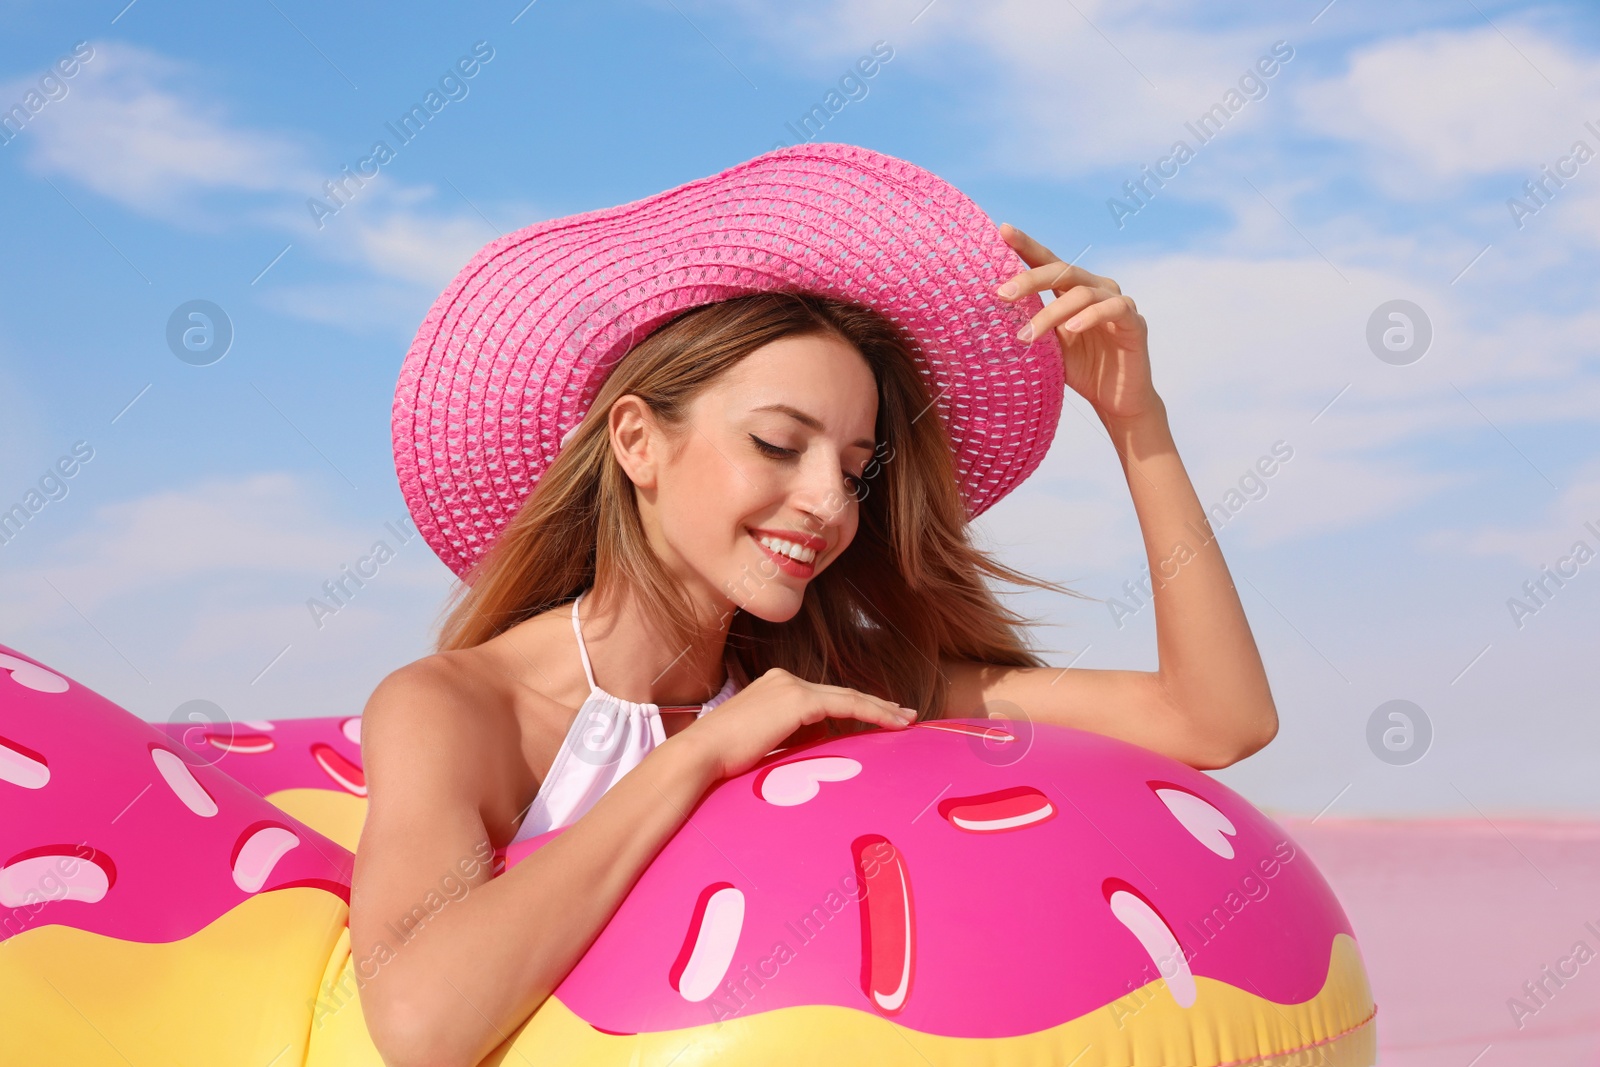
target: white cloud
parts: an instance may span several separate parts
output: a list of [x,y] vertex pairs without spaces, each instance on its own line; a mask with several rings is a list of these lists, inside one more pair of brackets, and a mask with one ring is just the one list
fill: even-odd
[[[1070,177],[1112,169],[1107,198],[1168,152],[1175,139],[1198,142],[1185,125],[1210,108],[1281,38],[1296,52],[1266,83],[1267,96],[1246,103],[1221,133],[1218,147],[1199,147],[1199,157],[1157,199],[1221,206],[1232,217],[1226,243],[1281,252],[1300,240],[1285,224],[1281,211],[1308,233],[1315,246],[1343,267],[1333,249],[1352,231],[1384,262],[1436,263],[1449,279],[1496,236],[1530,244],[1516,253],[1528,266],[1557,270],[1575,254],[1590,254],[1600,231],[1600,157],[1588,164],[1535,221],[1538,240],[1516,231],[1504,201],[1583,138],[1600,151],[1600,140],[1583,127],[1585,118],[1600,124],[1600,67],[1539,13],[1394,36],[1384,24],[1368,26],[1372,41],[1347,47],[1348,67],[1337,75],[1317,77],[1326,27],[1232,20],[1217,28],[1199,5],[1187,2],[1050,4],[1034,0],[1007,0],[979,6],[933,4],[912,23],[900,0],[781,9],[735,0],[714,6],[741,12],[753,32],[776,41],[821,79],[881,37],[895,46],[899,62],[925,80],[933,63],[950,91],[928,103],[980,136],[967,173],[986,159],[991,170],[1009,175]],[[1451,220],[1457,232],[1432,234],[1427,217],[1410,227],[1341,208],[1317,231],[1296,201],[1316,198],[1327,212],[1329,167],[1404,204],[1473,193]],[[1293,165],[1285,137],[1309,141],[1314,166]],[[1504,190],[1486,197],[1463,182],[1504,174]],[[1238,176],[1246,175],[1272,198],[1270,206]],[[1479,223],[1489,238],[1465,235]]]
[[282,284],[262,290],[259,299],[262,304],[287,316],[344,330],[352,334],[393,338],[404,347],[413,338],[426,313],[433,295],[417,288],[379,279],[301,284]]
[[1353,52],[1344,74],[1295,88],[1298,117],[1308,130],[1360,145],[1386,194],[1405,200],[1432,199],[1440,195],[1440,183],[1500,172],[1537,178],[1541,164],[1553,163],[1580,137],[1599,150],[1600,141],[1582,125],[1585,119],[1600,118],[1600,65],[1534,26],[1501,21],[1511,40],[1490,26],[1425,31],[1406,37],[1383,39]]
[[[1364,525],[1418,505],[1481,475],[1459,467],[1447,442],[1493,431],[1516,438],[1553,419],[1587,422],[1600,407],[1600,379],[1591,344],[1600,315],[1542,316],[1532,312],[1477,314],[1468,294],[1394,273],[1346,266],[1346,283],[1318,258],[1249,259],[1222,255],[1171,254],[1094,267],[1116,278],[1150,323],[1154,383],[1166,402],[1179,450],[1203,507],[1221,503],[1281,441],[1294,452],[1265,483],[1265,496],[1250,500],[1225,523],[1230,542],[1262,547]],[[1060,557],[1121,571],[1145,558],[1136,525],[1119,521],[1112,528],[1098,502],[1129,496],[1126,481],[1103,435],[1084,433],[1080,416],[1064,411],[1055,448],[1014,504],[1002,502],[1004,539],[1038,548],[1059,545]],[[1368,349],[1364,330],[1374,307],[1399,294],[1416,301],[1431,313],[1435,334],[1428,356],[1406,368],[1383,363]],[[1077,479],[1083,491],[1055,484],[1067,476]]]
[[[1485,557],[1507,557],[1528,568],[1530,573],[1568,553],[1577,541],[1587,541],[1590,553],[1600,551],[1600,538],[1586,524],[1600,530],[1600,457],[1587,459],[1572,475],[1570,483],[1541,515],[1516,525],[1491,525],[1469,530],[1448,528],[1431,531],[1418,538],[1420,547],[1466,556]],[[1583,565],[1585,570],[1600,569],[1593,561]]]
[[[311,186],[315,175],[303,162],[304,152],[292,136],[238,127],[220,104],[202,69],[123,40],[94,42],[94,55],[67,84],[70,92],[34,118],[20,136],[28,146],[27,167],[38,175],[61,175],[136,210],[173,220],[195,215],[197,193],[220,190],[272,193]],[[1,99],[18,94],[20,82],[0,87]]]
[[[274,471],[234,480],[214,478],[97,508],[56,545],[18,539],[19,564],[7,558],[6,579],[0,586],[0,614],[9,635],[0,638],[147,719],[160,719],[196,695],[217,701],[235,719],[357,712],[379,678],[398,665],[428,653],[429,627],[455,579],[416,533],[404,541],[380,519],[356,526],[334,519],[306,480]],[[381,538],[394,553],[358,586],[345,578],[339,604],[322,586],[344,578],[344,566],[356,567]],[[314,597],[336,610],[318,625],[306,601]]]
[[[1008,173],[1075,175],[1113,166],[1153,162],[1179,137],[1195,142],[1182,126],[1216,103],[1282,34],[1259,26],[1218,28],[1193,25],[1194,4],[1165,2],[1126,4],[1089,0],[1067,5],[1040,0],[1008,0],[982,5],[936,3],[921,12],[899,0],[776,7],[743,2],[729,4],[743,13],[754,31],[781,43],[786,55],[800,55],[819,79],[818,98],[847,66],[882,38],[897,54],[876,78],[898,78],[895,65],[916,66],[924,79],[932,62],[955,90],[947,106],[963,108],[968,128],[992,131],[987,144],[979,142],[973,155],[998,160],[993,166]],[[1229,124],[1255,125],[1294,69],[1293,59],[1266,81],[1266,96],[1247,104]]]
[[1151,161],[1177,137],[1195,142],[1182,126],[1218,101],[1280,39],[1296,52],[1266,83],[1266,95],[1237,112],[1240,125],[1258,124],[1269,110],[1282,130],[1296,117],[1306,131],[1361,144],[1383,168],[1382,177],[1390,194],[1411,199],[1437,195],[1435,180],[1526,169],[1531,173],[1566,150],[1600,106],[1600,67],[1535,14],[1498,18],[1493,26],[1474,19],[1462,28],[1429,28],[1401,37],[1374,25],[1374,42],[1353,49],[1344,73],[1315,80],[1299,52],[1325,39],[1325,27],[1234,19],[1219,27],[1200,4],[1177,0],[1127,4],[1090,0],[1065,5],[1039,0],[1005,0],[983,5],[907,5],[899,0],[773,8],[746,0],[715,4],[741,12],[754,31],[777,41],[821,76],[879,38],[923,61],[935,54],[980,126],[994,130],[993,145],[1008,172],[1068,174]]
[[436,195],[433,186],[399,186],[380,175],[340,212],[324,220],[324,229],[299,243],[313,247],[322,258],[358,268],[363,277],[309,284],[280,283],[263,287],[261,302],[289,316],[345,329],[356,334],[392,336],[409,342],[429,305],[482,247],[499,235],[496,222],[520,228],[544,218],[531,204],[496,205],[493,223],[471,208],[464,214],[425,213],[418,205]]
[[481,247],[497,235],[484,220],[472,214],[443,217],[427,217],[397,208],[370,222],[359,216],[350,219],[352,235],[350,245],[361,263],[374,273],[393,278],[435,291],[441,291]]
[[[290,232],[304,254],[360,267],[371,274],[436,294],[495,232],[471,204],[464,205],[430,185],[404,186],[381,172],[354,190],[349,203],[317,227],[305,201],[324,196],[324,182],[339,176],[336,165],[311,163],[312,151],[299,134],[263,131],[243,125],[221,105],[207,70],[125,41],[96,42],[95,52],[68,84],[70,93],[37,115],[17,137],[31,172],[51,178],[65,178],[129,208],[180,225],[217,228],[239,223]],[[281,310],[316,322],[334,322],[368,332],[373,321],[391,315],[401,298],[390,287],[354,285],[334,299],[290,291],[277,302]],[[29,87],[24,81],[0,85],[0,100],[18,97]],[[517,214],[498,204],[495,213],[533,221],[526,205],[517,205]],[[457,210],[453,214],[427,209],[438,202]],[[224,211],[214,194],[233,194]],[[373,299],[352,307],[351,297]]]
[[12,568],[0,602],[6,616],[31,619],[30,626],[45,626],[77,617],[38,577],[46,578],[85,614],[92,615],[105,605],[206,576],[264,576],[280,589],[292,587],[298,593],[288,598],[290,604],[315,594],[319,584],[364,552],[384,530],[354,531],[331,520],[300,477],[276,472],[251,475],[238,480],[208,479],[183,489],[165,489],[134,499],[102,505],[68,537],[42,551],[35,549],[34,564]]
[[[974,523],[975,538],[980,545],[1014,568],[1076,588],[1081,577],[1119,565],[1126,557],[1126,535],[1138,536],[1136,527],[1130,529],[1131,507],[1117,505],[1117,489],[1126,497],[1126,486],[1077,483],[1076,487],[1050,479],[1044,467]],[[1111,445],[1101,440],[1107,455],[1078,458],[1082,469],[1105,472]],[[1120,471],[1113,456],[1108,466],[1120,477]]]

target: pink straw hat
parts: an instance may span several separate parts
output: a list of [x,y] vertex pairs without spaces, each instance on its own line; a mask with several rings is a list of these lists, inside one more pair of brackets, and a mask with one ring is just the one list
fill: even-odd
[[458,576],[464,576],[515,513],[583,417],[614,364],[657,326],[686,309],[760,291],[801,290],[857,301],[876,309],[905,331],[950,440],[969,519],[979,515],[1033,472],[1053,440],[1064,395],[1061,358],[1053,330],[1025,345],[1015,335],[1043,305],[1037,295],[1008,304],[993,294],[999,283],[1027,268],[985,213],[955,187],[911,163],[855,145],[820,143],[777,148],[713,175],[626,204],[539,222],[491,241],[465,266],[430,308],[402,364],[391,415],[397,474],[409,511],[428,544]]

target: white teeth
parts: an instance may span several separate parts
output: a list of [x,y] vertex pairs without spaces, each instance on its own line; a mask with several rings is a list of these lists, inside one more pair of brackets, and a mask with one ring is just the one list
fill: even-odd
[[814,550],[789,542],[766,536],[760,536],[759,542],[773,551],[782,553],[798,561],[808,564],[814,562],[817,554]]

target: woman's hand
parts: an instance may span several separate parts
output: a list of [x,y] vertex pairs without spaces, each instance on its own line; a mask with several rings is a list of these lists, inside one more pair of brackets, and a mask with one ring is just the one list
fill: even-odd
[[749,685],[675,735],[696,744],[716,780],[734,777],[748,770],[803,726],[814,724],[828,717],[852,719],[897,730],[915,721],[915,712],[874,696],[846,687],[810,683],[781,668],[771,668]]
[[1052,329],[1060,343],[1066,384],[1088,401],[1104,421],[1136,418],[1160,404],[1152,384],[1146,320],[1138,313],[1133,299],[1122,294],[1119,285],[1112,279],[1063,262],[1040,243],[1009,224],[1001,224],[1001,235],[1030,267],[1001,287],[997,295],[1009,302],[1048,289],[1058,295],[1029,321],[1033,337]]

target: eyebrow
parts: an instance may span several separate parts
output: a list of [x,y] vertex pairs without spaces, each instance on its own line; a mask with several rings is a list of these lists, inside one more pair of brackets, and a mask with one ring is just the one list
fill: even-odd
[[[814,431],[821,431],[825,429],[823,423],[815,417],[801,410],[787,404],[776,403],[755,408],[754,411],[776,411],[787,415]],[[875,443],[865,439],[858,439],[852,445],[870,451],[875,451]]]

